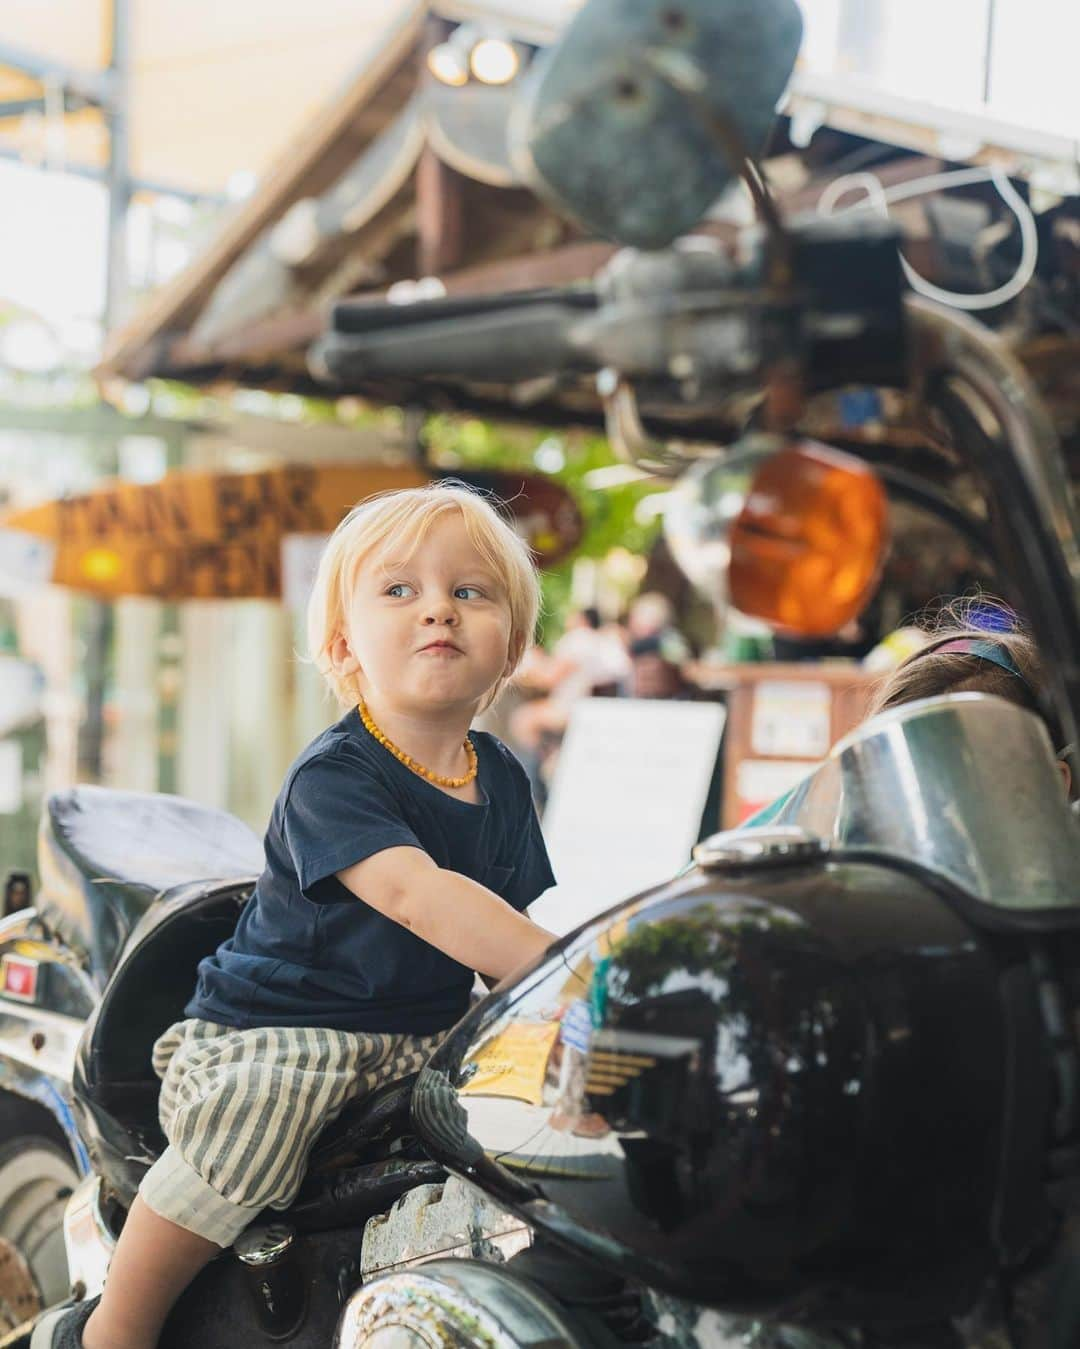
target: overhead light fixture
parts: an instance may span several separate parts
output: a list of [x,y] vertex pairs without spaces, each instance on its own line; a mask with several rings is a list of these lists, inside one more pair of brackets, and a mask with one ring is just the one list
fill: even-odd
[[513,81],[520,67],[520,57],[514,44],[506,38],[486,35],[474,44],[469,56],[469,66],[476,79],[487,85],[504,85]]
[[469,78],[469,69],[465,54],[461,50],[459,44],[447,40],[430,49],[427,54],[427,65],[430,72],[439,82],[452,87],[460,87],[466,84]]
[[448,86],[461,87],[469,82],[470,77],[484,84],[498,86],[512,83],[520,70],[522,58],[520,47],[502,33],[482,30],[472,23],[465,23],[456,28],[447,39],[430,49],[426,58],[428,69],[435,79]]

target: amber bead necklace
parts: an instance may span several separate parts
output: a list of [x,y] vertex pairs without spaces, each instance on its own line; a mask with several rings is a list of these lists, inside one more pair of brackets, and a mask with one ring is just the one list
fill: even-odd
[[459,788],[467,786],[478,776],[478,760],[476,750],[468,736],[463,744],[469,766],[465,775],[460,777],[450,777],[438,774],[415,761],[412,757],[391,741],[374,722],[362,698],[358,704],[358,712],[365,728],[379,744],[385,748],[399,761],[412,771],[435,785],[446,788]]

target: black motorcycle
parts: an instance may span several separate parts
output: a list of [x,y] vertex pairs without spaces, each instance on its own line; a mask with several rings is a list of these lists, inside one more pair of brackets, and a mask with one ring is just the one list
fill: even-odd
[[[1047,733],[1036,716],[990,697],[966,694],[897,708],[857,730],[788,798],[770,825],[707,839],[685,873],[587,923],[471,1010],[415,1080],[394,1083],[346,1111],[319,1140],[302,1193],[288,1213],[269,1213],[198,1277],[171,1314],[162,1345],[431,1346],[908,1346],[1067,1346],[1080,1342],[1080,1261],[1074,1216],[1080,1195],[1080,829],[1062,794]],[[796,627],[866,597],[879,564],[884,531],[862,528],[877,509],[865,466],[798,436],[807,396],[855,383],[903,393],[934,447],[926,473],[878,455],[872,479],[889,495],[943,518],[984,552],[1045,653],[1055,718],[1073,741],[1080,698],[1080,546],[1056,435],[1024,371],[997,339],[974,323],[906,294],[890,228],[863,215],[785,228],[750,162],[795,57],[799,20],[792,0],[659,0],[630,7],[590,0],[537,76],[519,131],[542,186],[593,227],[645,251],[622,254],[592,288],[479,301],[432,301],[397,310],[342,304],[313,366],[350,387],[387,374],[409,382],[599,378],[615,443],[658,470],[678,470],[685,554],[741,607]],[[162,800],[128,829],[109,793],[68,798],[86,828],[36,910],[9,919],[0,941],[70,942],[81,932],[83,953],[42,961],[71,1005],[24,1015],[1,1056],[17,1096],[53,1106],[80,1181],[67,1205],[63,1234],[77,1297],[95,1292],[137,1182],[162,1145],[149,1047],[189,997],[197,961],[230,933],[258,859],[225,819]],[[734,165],[745,169],[765,225],[740,254],[670,245],[716,197]],[[748,433],[727,450],[663,446],[647,430],[650,417],[699,424],[738,396]],[[807,521],[842,518],[855,502],[852,531],[825,531],[842,554],[803,567],[822,537]],[[114,876],[139,902],[97,904],[97,881]],[[32,1053],[52,1052],[52,1096],[34,1081]]]

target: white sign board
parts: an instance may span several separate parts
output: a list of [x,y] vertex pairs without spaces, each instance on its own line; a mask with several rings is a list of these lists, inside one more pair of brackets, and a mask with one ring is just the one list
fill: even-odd
[[19,530],[0,528],[0,596],[19,597],[48,584],[52,578],[56,549],[52,542],[34,534]]
[[282,595],[287,607],[300,614],[305,612],[320,560],[330,536],[326,534],[288,534],[283,537],[281,543],[282,577]]
[[0,654],[0,735],[7,735],[41,715],[44,686],[43,675],[36,665],[13,656]]
[[21,809],[23,802],[23,762],[21,745],[15,741],[0,741],[0,814],[15,814]]
[[778,680],[760,680],[754,686],[751,732],[751,746],[753,754],[779,757],[796,756],[814,759],[825,755],[831,742],[831,691],[828,685],[814,681]]
[[560,936],[619,901],[672,877],[686,864],[695,843],[719,751],[726,710],[720,703],[655,701],[626,699],[585,699],[576,704],[561,750],[542,826],[558,884],[530,907],[530,916]]
[[739,804],[739,822],[764,808],[811,774],[817,766],[804,761],[743,759],[737,766],[735,772],[735,789]]

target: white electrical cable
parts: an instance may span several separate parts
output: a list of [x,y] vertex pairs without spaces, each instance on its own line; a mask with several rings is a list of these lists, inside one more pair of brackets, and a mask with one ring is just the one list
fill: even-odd
[[1006,282],[992,291],[973,294],[950,291],[937,286],[918,273],[901,253],[900,260],[906,276],[913,289],[930,299],[968,311],[977,311],[995,307],[1015,298],[1028,284],[1035,272],[1038,259],[1037,224],[1033,212],[1000,169],[979,167],[946,172],[921,178],[886,189],[874,174],[863,171],[842,176],[826,186],[817,202],[817,213],[828,216],[834,213],[841,198],[853,191],[865,191],[865,199],[840,210],[874,209],[887,218],[890,204],[949,188],[991,182],[1018,222],[1021,241],[1021,255],[1015,274]]

